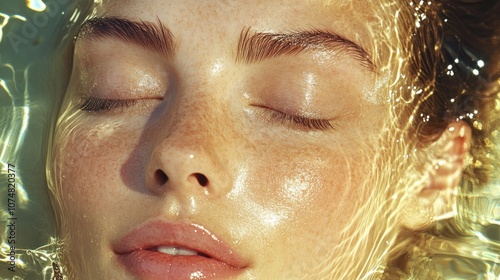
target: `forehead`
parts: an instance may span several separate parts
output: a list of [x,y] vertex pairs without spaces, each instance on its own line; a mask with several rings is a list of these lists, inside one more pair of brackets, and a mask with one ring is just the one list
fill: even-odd
[[206,49],[206,45],[211,46],[211,52],[223,49],[233,49],[243,29],[250,28],[255,31],[276,33],[285,32],[292,32],[315,29],[331,31],[350,40],[359,45],[368,53],[374,63],[382,69],[392,65],[394,49],[398,47],[399,41],[396,37],[394,15],[398,5],[391,0],[372,1],[348,0],[247,0],[237,1],[221,0],[217,1],[207,0],[151,0],[147,1],[133,0],[104,0],[97,13],[101,16],[114,16],[126,18],[137,21],[161,22],[172,32],[178,46],[193,48],[197,51]]
[[215,1],[191,0],[175,1],[153,0],[148,1],[132,0],[104,0],[98,12],[104,15],[119,16],[150,21],[155,21],[159,19],[166,24],[168,28],[175,32],[178,25],[183,31],[196,30],[213,33],[233,31],[233,28],[239,31],[244,27],[252,27],[259,30],[268,31],[313,28],[323,29],[327,28],[357,41],[366,40],[370,37],[371,24],[380,24],[379,19],[384,10],[378,8],[383,6],[380,1],[375,4],[368,1],[346,0],[312,0],[284,1],[280,0],[252,1],[247,0],[237,1]]
[[332,31],[358,44],[371,56],[374,63],[382,68],[386,65],[392,69],[390,61],[395,58],[391,54],[398,44],[395,14],[399,6],[394,0],[369,1],[353,0],[264,0],[217,1],[203,0],[175,0],[171,1],[159,0],[142,1],[138,0],[104,0],[98,10],[98,16],[115,16],[137,20],[153,22],[161,21],[172,33],[178,43],[188,42],[192,45],[205,46],[209,45],[216,49],[225,43],[228,50],[238,39],[238,35],[246,28],[261,32],[284,32],[308,30],[315,29]]

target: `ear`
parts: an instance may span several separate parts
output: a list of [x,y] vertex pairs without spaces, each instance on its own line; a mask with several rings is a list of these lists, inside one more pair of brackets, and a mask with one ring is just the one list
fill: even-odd
[[427,185],[423,186],[410,200],[410,204],[403,219],[403,225],[411,229],[419,229],[424,228],[434,221],[452,218],[455,214],[457,187],[461,180],[466,156],[469,151],[471,143],[471,128],[463,121],[457,121],[449,124],[447,128],[436,141],[426,148],[426,152],[434,155],[430,163],[426,165],[425,173]]

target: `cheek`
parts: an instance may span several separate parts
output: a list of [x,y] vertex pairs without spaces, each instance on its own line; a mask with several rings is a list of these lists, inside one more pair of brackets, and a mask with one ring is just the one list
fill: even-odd
[[[292,275],[303,273],[321,264],[327,258],[332,258],[332,252],[339,255],[343,250],[342,245],[345,238],[344,233],[351,227],[356,227],[353,222],[362,205],[367,203],[369,194],[366,190],[372,163],[366,160],[374,157],[375,149],[356,147],[352,145],[333,144],[331,148],[325,148],[325,145],[311,145],[307,148],[298,148],[296,144],[288,146],[276,144],[276,147],[257,152],[254,157],[250,158],[243,176],[235,185],[243,189],[238,196],[232,198],[238,202],[238,210],[245,219],[245,224],[252,225],[247,231],[252,233],[241,240],[259,240],[270,245],[251,249],[263,256],[261,265],[271,271],[293,271]],[[344,248],[354,252],[357,248]],[[271,146],[268,140],[267,147]]]
[[273,153],[268,151],[257,160],[253,172],[249,172],[247,183],[248,188],[253,190],[248,192],[247,199],[275,214],[274,217],[267,214],[268,220],[262,218],[267,215],[259,215],[263,225],[272,228],[279,226],[280,231],[299,235],[309,232],[313,234],[323,233],[330,235],[347,225],[351,217],[357,212],[357,208],[366,201],[367,197],[365,190],[371,166],[366,160],[368,153],[373,153],[373,150],[364,149],[356,151],[352,147],[344,147],[340,145],[334,149],[312,148],[306,150],[283,147],[278,148]]
[[285,162],[280,162],[280,160],[271,161],[276,164],[272,166],[262,167],[255,173],[260,175],[257,180],[259,181],[259,186],[264,187],[261,191],[254,193],[261,201],[268,197],[270,205],[282,205],[289,209],[293,209],[297,214],[301,213],[305,214],[315,212],[310,210],[318,209],[322,209],[333,201],[340,203],[349,192],[356,192],[352,176],[353,171],[349,167],[349,163],[347,158],[340,157],[333,160],[327,160],[319,158],[314,158],[296,157]]
[[58,190],[63,206],[63,210],[74,218],[89,217],[99,217],[105,215],[107,209],[111,209],[118,201],[122,192],[115,187],[122,185],[123,179],[117,171],[126,162],[134,147],[135,137],[128,132],[125,138],[118,126],[111,125],[88,126],[82,125],[70,130],[63,130],[58,140],[60,155],[57,159],[56,165],[60,168],[61,181]]

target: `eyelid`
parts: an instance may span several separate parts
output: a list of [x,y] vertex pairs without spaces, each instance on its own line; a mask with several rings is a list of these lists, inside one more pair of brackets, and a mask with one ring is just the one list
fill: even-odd
[[330,130],[334,130],[337,128],[333,125],[331,120],[318,118],[313,118],[297,115],[292,114],[288,114],[283,112],[269,107],[263,106],[253,105],[266,110],[262,111],[268,119],[272,121],[278,122],[282,124],[296,128],[308,130],[318,130],[323,131]]

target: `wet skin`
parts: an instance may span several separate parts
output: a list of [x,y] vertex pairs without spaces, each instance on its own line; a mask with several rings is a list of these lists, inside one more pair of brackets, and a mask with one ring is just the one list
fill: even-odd
[[[73,71],[56,134],[56,175],[60,176],[58,191],[66,224],[62,232],[69,237],[68,250],[77,278],[134,279],[135,275],[117,260],[113,245],[134,229],[151,221],[199,225],[226,244],[244,260],[244,266],[233,279],[289,279],[309,274],[319,278],[336,273],[331,270],[348,270],[351,264],[338,259],[342,253],[368,249],[342,243],[344,229],[356,225],[355,215],[368,200],[373,187],[368,182],[384,125],[388,122],[388,105],[384,100],[385,91],[379,87],[380,73],[376,74],[368,58],[362,59],[363,49],[367,56],[374,57],[373,36],[370,32],[372,12],[367,2],[337,2],[327,6],[320,1],[241,1],[237,2],[189,1],[104,1],[100,17],[115,18],[119,24],[128,20],[139,26],[142,21],[165,27],[164,48],[160,49],[118,36],[98,35],[90,28],[80,34],[76,42]],[[298,38],[307,44],[302,50],[256,58],[252,51],[241,47],[241,43],[252,41],[254,49],[267,50],[270,46],[257,44],[250,39],[260,36],[276,42],[276,36],[268,34],[286,35],[281,42],[290,47],[301,47],[293,38]],[[337,267],[328,267],[329,262],[340,263]]]

